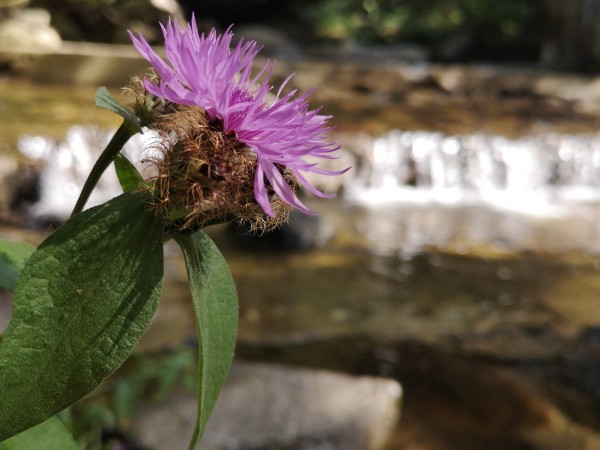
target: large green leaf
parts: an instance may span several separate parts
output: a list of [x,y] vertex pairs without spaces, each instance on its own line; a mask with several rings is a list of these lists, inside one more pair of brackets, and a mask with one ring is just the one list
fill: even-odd
[[35,246],[24,242],[20,242],[0,240],[0,287],[8,290],[14,292],[17,278],[26,261],[35,250]]
[[192,235],[180,234],[172,234],[182,249],[187,267],[194,307],[199,344],[198,414],[195,433],[189,448],[194,448],[204,431],[207,422],[227,375],[233,359],[237,333],[238,317],[237,293],[231,274],[223,257],[209,236],[200,231]]
[[13,317],[0,342],[0,441],[45,420],[91,391],[120,366],[146,329],[157,307],[163,276],[163,228],[154,212],[148,211],[145,194],[134,191],[129,191],[103,205],[85,211],[73,217],[46,239],[30,257],[17,281]]
[[79,450],[79,447],[67,429],[59,419],[52,417],[52,418],[9,439],[0,443],[0,450]]

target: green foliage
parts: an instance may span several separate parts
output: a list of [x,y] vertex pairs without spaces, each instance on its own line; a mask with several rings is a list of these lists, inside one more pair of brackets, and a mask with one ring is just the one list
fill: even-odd
[[195,393],[197,388],[197,351],[191,347],[185,347],[171,352],[154,354],[135,353],[127,360],[126,364],[112,376],[92,395],[73,405],[60,413],[59,416],[72,432],[80,448],[88,450],[114,450],[114,444],[105,441],[107,431],[128,429],[136,409],[151,401],[162,401],[174,391],[182,388],[191,393]]
[[14,292],[17,278],[26,261],[35,250],[33,245],[23,242],[17,242],[0,240],[0,287],[10,291]]
[[312,16],[316,24],[316,29],[322,36],[334,39],[349,39],[361,42],[382,42],[415,41],[426,43],[439,43],[456,33],[478,30],[484,30],[487,36],[493,37],[498,35],[506,39],[530,36],[540,32],[543,27],[544,0],[534,0],[526,2],[518,0],[510,0],[499,2],[495,0],[441,0],[426,2],[419,0],[321,0],[312,8]]
[[0,442],[0,450],[79,450],[78,446],[67,429],[58,418],[52,416],[52,418],[13,437],[3,442]]
[[0,440],[6,439],[23,430],[47,419],[95,388],[121,365],[146,329],[157,307],[163,277],[162,225],[153,213],[148,211],[144,194],[130,191],[98,207],[92,208],[73,217],[43,242],[26,263],[17,282],[12,319],[0,342],[0,392],[7,393],[0,403]]
[[115,450],[115,446],[103,442],[103,436],[106,431],[115,429],[116,425],[116,420],[112,410],[106,406],[104,402],[94,399],[81,401],[58,414],[61,419],[71,431],[75,440],[81,449],[90,450]]
[[233,357],[237,334],[238,316],[237,293],[231,274],[225,261],[213,241],[204,233],[200,231],[191,235],[174,233],[173,237],[182,249],[187,268],[194,308],[199,345],[198,414],[195,432],[189,448],[193,449],[202,435],[211,412],[228,373]]
[[197,356],[192,348],[184,348],[168,354],[154,355],[138,355],[128,360],[126,373],[120,375],[112,384],[109,394],[112,399],[112,407],[118,423],[127,423],[133,416],[135,405],[142,400],[152,399],[157,401],[161,401],[177,388],[182,387],[191,392],[196,392],[198,376],[196,368],[197,364]]
[[139,189],[144,182],[143,178],[133,164],[120,152],[116,157],[114,163],[117,176],[120,184],[124,192],[135,189]]

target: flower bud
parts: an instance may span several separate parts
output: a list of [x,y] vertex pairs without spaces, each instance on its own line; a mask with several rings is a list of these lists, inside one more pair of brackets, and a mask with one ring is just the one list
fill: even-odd
[[[158,134],[149,153],[158,155],[150,161],[155,167],[154,176],[147,181],[146,186],[152,193],[153,206],[166,222],[167,229],[192,232],[211,224],[221,223],[236,219],[249,222],[252,228],[258,231],[268,230],[287,220],[291,207],[280,199],[271,188],[269,195],[271,207],[275,214],[271,216],[266,215],[256,200],[254,193],[257,160],[256,153],[237,139],[235,133],[225,133],[220,119],[211,119],[201,107],[182,105],[163,101],[149,93],[135,80],[130,87],[136,98],[134,109],[139,116],[147,117],[146,126]],[[291,189],[297,190],[296,180],[291,172],[280,166],[279,170]]]

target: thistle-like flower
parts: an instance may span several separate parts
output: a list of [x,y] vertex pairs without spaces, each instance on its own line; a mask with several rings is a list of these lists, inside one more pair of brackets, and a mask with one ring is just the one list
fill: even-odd
[[[176,21],[169,21],[166,27],[161,25],[164,34],[167,62],[157,54],[143,37],[130,34],[133,44],[152,65],[157,77],[144,79],[145,93],[163,100],[164,104],[153,126],[168,143],[157,180],[162,187],[161,201],[168,203],[175,195],[175,185],[183,185],[187,199],[176,207],[169,207],[172,213],[178,208],[194,210],[194,218],[189,212],[185,221],[189,225],[196,220],[206,222],[206,211],[218,203],[225,207],[219,214],[229,214],[226,210],[232,201],[240,204],[232,213],[243,216],[239,209],[252,210],[252,203],[274,220],[281,216],[287,204],[307,214],[311,211],[296,197],[299,184],[319,197],[332,197],[312,186],[303,174],[310,172],[327,175],[338,175],[346,170],[330,171],[318,167],[315,158],[333,159],[339,146],[327,140],[329,116],[320,115],[318,110],[309,110],[307,100],[312,91],[298,96],[295,91],[282,93],[291,76],[286,79],[275,95],[269,81],[274,65],[267,61],[257,75],[252,75],[253,59],[261,49],[256,42],[240,40],[235,47],[231,46],[233,35],[230,28],[221,36],[213,29],[206,35],[199,33],[194,17],[184,30],[180,30]],[[223,192],[231,189],[217,187],[233,177],[237,197],[224,200]],[[189,202],[196,204],[194,208],[183,204]]]

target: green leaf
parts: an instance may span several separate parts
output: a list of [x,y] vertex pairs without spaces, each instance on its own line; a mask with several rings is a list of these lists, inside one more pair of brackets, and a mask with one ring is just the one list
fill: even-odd
[[136,127],[136,132],[142,133],[142,129],[140,125],[139,120],[132,110],[118,102],[110,93],[106,87],[103,86],[96,89],[96,106],[109,110],[119,115]]
[[121,153],[118,153],[114,162],[116,173],[119,181],[124,192],[134,189],[140,188],[144,182],[143,178],[139,172],[131,162]]
[[223,257],[209,236],[200,231],[190,235],[173,233],[173,237],[183,250],[190,283],[199,342],[198,399],[198,414],[195,432],[189,448],[193,449],[203,433],[207,422],[228,373],[233,358],[237,334],[238,314],[237,292],[231,274]]
[[0,287],[10,291],[14,292],[16,281],[26,261],[35,250],[35,246],[24,242],[19,242],[0,240]]
[[130,191],[102,205],[85,211],[73,217],[46,239],[30,257],[17,281],[12,319],[0,342],[0,440],[5,439],[50,417],[90,392],[121,365],[146,329],[157,307],[163,279],[163,227],[154,212],[148,210],[146,193]]
[[0,450],[28,450],[32,449],[39,450],[78,450],[80,449],[67,429],[57,417],[52,418],[9,439],[0,443]]

